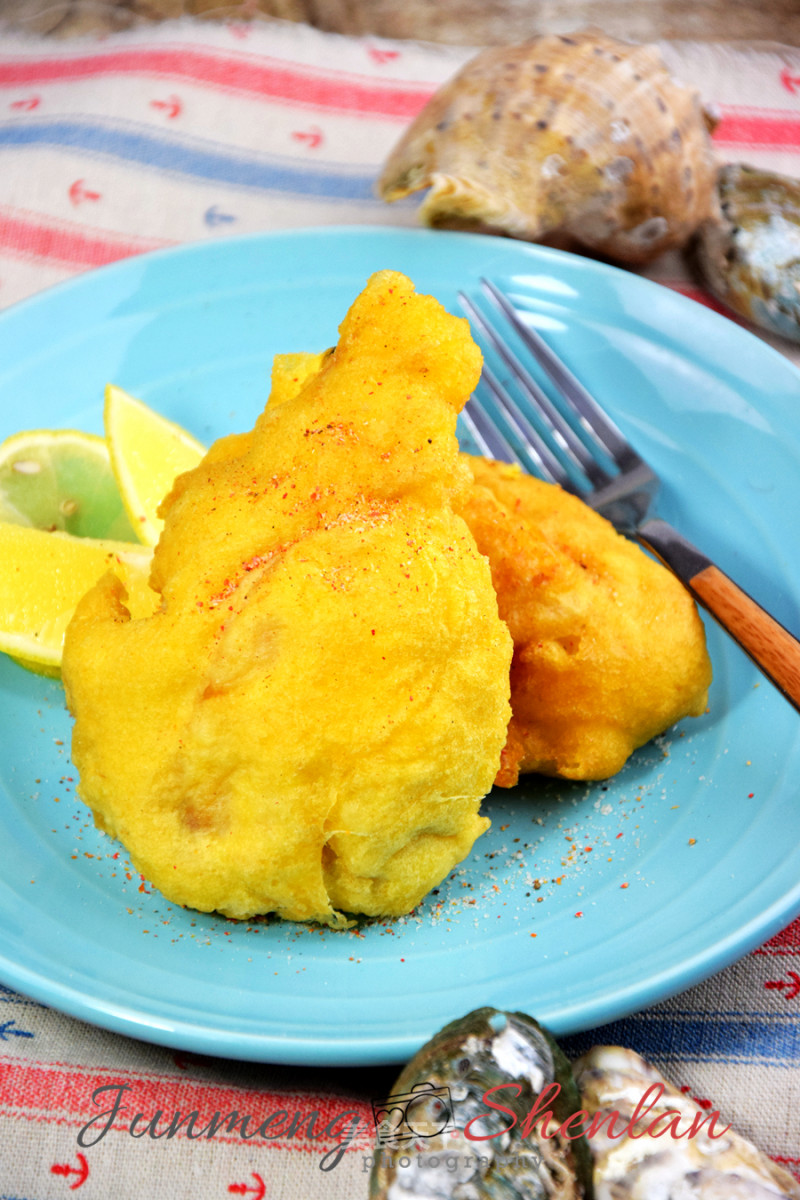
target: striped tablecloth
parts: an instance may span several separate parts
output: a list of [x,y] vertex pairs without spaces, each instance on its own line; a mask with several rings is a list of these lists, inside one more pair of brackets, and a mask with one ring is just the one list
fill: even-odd
[[[53,43],[5,34],[0,41],[0,305],[6,306],[81,271],[157,247],[251,231],[340,223],[415,225],[414,204],[386,207],[372,197],[373,179],[391,144],[437,85],[470,56],[467,50],[326,35],[302,26],[177,22],[100,40]],[[0,1200],[47,1200],[79,1191],[82,1198],[205,1200],[232,1195],[273,1200],[366,1198],[366,1163],[372,1141],[371,1099],[388,1093],[394,1070],[315,1070],[257,1066],[178,1053],[97,1030],[0,987]],[[800,921],[702,986],[610,1027],[563,1042],[570,1054],[599,1041],[616,1041],[641,1052],[705,1106],[712,1107],[800,1178]],[[800,49],[728,47],[683,43],[663,48],[672,67],[720,109],[715,139],[721,156],[800,174]],[[295,1118],[291,1136],[133,1138],[122,1124],[81,1149],[76,1133],[101,1111],[91,1097],[103,1087],[108,1109],[123,1084],[130,1113],[143,1112],[142,1130],[156,1111],[252,1114],[252,1126],[279,1109]],[[677,258],[665,258],[650,274],[702,300]],[[339,1161],[336,1134],[356,1115],[356,1136]]]

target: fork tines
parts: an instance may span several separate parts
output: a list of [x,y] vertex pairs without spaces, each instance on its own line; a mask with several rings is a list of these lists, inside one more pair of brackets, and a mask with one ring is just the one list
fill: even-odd
[[[494,458],[517,463],[525,469],[578,493],[603,489],[615,478],[617,471],[626,471],[642,462],[614,423],[531,325],[491,281],[480,280],[486,302],[481,309],[462,291],[458,297],[477,335],[502,373],[486,362],[478,389],[464,410],[464,421],[482,453]],[[511,344],[511,330],[523,353],[531,357],[556,389],[556,399],[550,396]]]

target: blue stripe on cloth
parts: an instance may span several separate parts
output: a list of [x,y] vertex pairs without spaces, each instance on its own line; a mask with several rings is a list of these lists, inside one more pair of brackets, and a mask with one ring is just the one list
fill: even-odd
[[5,986],[0,983],[0,1003],[6,1003],[43,1008],[47,1007],[38,1002]]
[[726,1063],[757,1063],[778,1067],[796,1067],[800,1059],[800,1024],[794,1015],[779,1016],[774,1014],[728,1014],[710,1015],[670,1013],[665,1015],[643,1014],[632,1016],[591,1031],[559,1039],[559,1043],[569,1058],[577,1057],[596,1045],[623,1045],[635,1050],[645,1058],[661,1059],[665,1057],[696,1061],[716,1061]]
[[221,144],[199,139],[159,134],[139,126],[72,118],[0,124],[0,146],[15,148],[40,145],[81,150],[147,166],[160,171],[229,184],[250,189],[268,190],[334,199],[378,202],[373,193],[374,175],[352,170],[341,164],[309,165],[296,163],[292,160],[240,151]]

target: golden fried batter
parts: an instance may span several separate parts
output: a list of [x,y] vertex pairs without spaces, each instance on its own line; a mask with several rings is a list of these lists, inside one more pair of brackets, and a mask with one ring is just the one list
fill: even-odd
[[394,272],[375,275],[343,321],[338,346],[301,375],[291,371],[308,358],[282,358],[273,399],[252,431],[216,442],[198,468],[180,477],[161,509],[166,525],[155,554],[151,583],[163,597],[161,610],[149,619],[130,620],[120,583],[109,574],[82,600],[67,632],[62,672],[75,722],[72,755],[81,775],[80,792],[101,827],[123,840],[136,866],[172,901],[241,918],[273,911],[286,918],[342,924],[341,913],[398,914],[409,911],[467,852],[488,823],[477,810],[497,771],[509,716],[510,636],[498,613],[488,565],[455,507],[471,481],[454,439],[456,415],[477,380],[481,359],[465,325]]
[[509,627],[515,646],[511,675],[513,716],[497,784],[513,786],[520,770],[585,780],[606,778],[619,770],[634,750],[685,716],[704,712],[711,673],[703,626],[690,595],[676,578],[577,498],[506,465],[464,455],[475,484],[461,510],[481,551],[489,557],[501,615]]

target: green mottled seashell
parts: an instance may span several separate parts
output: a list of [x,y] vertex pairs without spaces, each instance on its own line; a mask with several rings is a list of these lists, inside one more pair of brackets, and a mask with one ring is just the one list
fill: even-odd
[[[579,1134],[580,1122],[569,1129],[569,1138],[555,1131],[582,1107],[569,1062],[546,1030],[524,1013],[499,1011],[489,1007],[476,1010],[441,1029],[406,1066],[385,1101],[376,1106],[376,1118],[380,1117],[370,1183],[370,1199],[437,1200],[591,1200],[591,1158],[587,1141]],[[557,1136],[542,1138],[539,1123],[522,1136],[523,1122],[549,1084],[556,1085],[541,1110],[553,1111],[547,1132]],[[489,1105],[484,1098],[491,1088],[496,1088]]]
[[705,281],[716,297],[732,310],[770,332],[800,341],[800,181],[740,164],[723,167],[717,179],[722,219],[706,221],[698,234],[698,259]]

